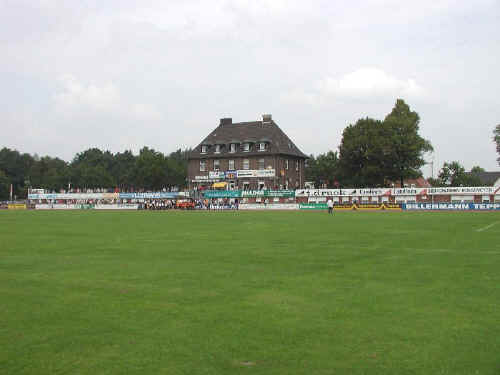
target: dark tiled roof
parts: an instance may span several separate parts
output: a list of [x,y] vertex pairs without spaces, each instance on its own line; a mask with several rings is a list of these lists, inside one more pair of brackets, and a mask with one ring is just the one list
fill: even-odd
[[[295,144],[290,139],[279,127],[273,120],[266,122],[258,121],[248,122],[232,123],[224,122],[209,134],[190,154],[190,158],[205,158],[237,156],[268,155],[282,154],[294,156],[302,158],[308,158],[308,156],[301,152]],[[246,141],[255,143],[249,152],[243,152],[240,146],[236,153],[229,153],[230,143],[245,143]],[[268,142],[268,149],[263,152],[257,151],[255,144],[258,142]],[[213,145],[209,149],[207,153],[201,153],[201,145]],[[214,154],[214,149],[216,144],[222,145],[221,153]]]
[[500,172],[481,172],[477,173],[467,172],[467,174],[478,177],[481,182],[482,183],[486,185],[491,185],[495,183],[499,178],[500,180]]
[[[424,178],[420,177],[416,179],[410,179],[404,180],[404,185],[409,187],[413,185],[417,188],[428,188],[432,187],[430,183]],[[394,182],[394,187],[400,188],[400,181],[396,181],[398,182]]]

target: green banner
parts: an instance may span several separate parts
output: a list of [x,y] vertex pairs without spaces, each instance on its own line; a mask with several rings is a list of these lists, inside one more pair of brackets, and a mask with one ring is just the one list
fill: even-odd
[[247,190],[240,193],[242,193],[242,197],[294,197],[295,195],[295,191],[291,190]]
[[326,203],[300,203],[299,205],[299,209],[312,210],[324,210],[328,209],[328,207]]

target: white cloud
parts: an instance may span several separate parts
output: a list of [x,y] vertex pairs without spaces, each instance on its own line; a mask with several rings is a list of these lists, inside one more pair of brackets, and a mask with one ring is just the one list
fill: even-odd
[[53,98],[54,109],[56,113],[68,116],[75,116],[89,111],[95,114],[100,114],[111,115],[139,120],[157,120],[161,118],[161,113],[150,104],[146,103],[135,103],[123,96],[118,88],[115,84],[111,83],[95,84],[97,83],[84,83],[72,75],[65,75],[59,78],[60,88]]
[[419,96],[424,92],[423,88],[418,85],[415,80],[410,78],[404,79],[399,79],[377,68],[362,68],[337,78],[328,77],[318,83],[319,92],[329,95],[334,95],[344,97],[351,97],[356,98],[378,96],[384,95]]
[[311,105],[320,105],[332,98],[363,100],[376,99],[382,97],[388,97],[392,98],[396,97],[411,98],[421,97],[425,94],[425,90],[412,78],[402,79],[393,76],[378,68],[362,68],[338,77],[327,77],[317,82],[313,86],[310,90],[305,90],[295,89],[283,96],[286,100],[300,102]]

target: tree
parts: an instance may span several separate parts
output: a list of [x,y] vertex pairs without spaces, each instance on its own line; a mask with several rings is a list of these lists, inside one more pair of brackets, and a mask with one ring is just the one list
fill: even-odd
[[496,149],[499,156],[497,159],[497,160],[500,166],[500,124],[498,124],[495,128],[493,132],[493,139],[496,144]]
[[356,187],[369,186],[383,186],[386,174],[384,169],[386,152],[385,147],[383,122],[369,118],[357,120],[355,125],[350,125],[344,129],[341,144],[339,147],[339,171],[342,178],[342,185],[348,185]]
[[401,99],[398,99],[391,113],[387,115],[383,123],[384,134],[383,161],[387,178],[393,181],[399,179],[402,187],[404,184],[404,179],[417,177],[421,176],[420,168],[425,165],[424,154],[433,150],[431,143],[423,138],[418,134],[420,118],[417,112],[411,111],[409,106]]
[[133,174],[133,179],[137,187],[139,187],[150,190],[159,190],[166,186],[167,174],[167,168],[165,156],[161,153],[147,147],[143,147],[136,159]]
[[473,168],[472,166],[470,173],[473,174],[484,173],[485,171],[485,169],[484,169],[479,166],[474,166]]
[[449,186],[453,187],[462,186],[481,186],[482,184],[478,177],[470,173],[466,173],[464,167],[457,161],[450,162],[445,162],[442,168],[439,173],[437,186]]
[[315,182],[315,186],[321,186],[325,185],[329,188],[335,187],[335,185],[338,181],[339,167],[339,160],[337,152],[330,151],[324,154],[320,154],[316,159],[313,155],[307,160],[307,166],[305,172],[306,180]]
[[4,171],[0,170],[0,200],[7,200],[9,199],[10,191],[10,181]]
[[26,196],[26,191],[25,182],[29,180],[28,172],[34,162],[34,160],[32,156],[26,153],[22,154],[16,150],[12,150],[8,148],[4,148],[0,150],[0,168],[13,185],[14,189],[14,194],[21,198]]

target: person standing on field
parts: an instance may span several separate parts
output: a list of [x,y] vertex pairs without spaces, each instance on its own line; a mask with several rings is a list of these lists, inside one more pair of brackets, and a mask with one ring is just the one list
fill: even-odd
[[328,207],[328,212],[329,214],[333,214],[333,202],[330,198],[327,203]]

